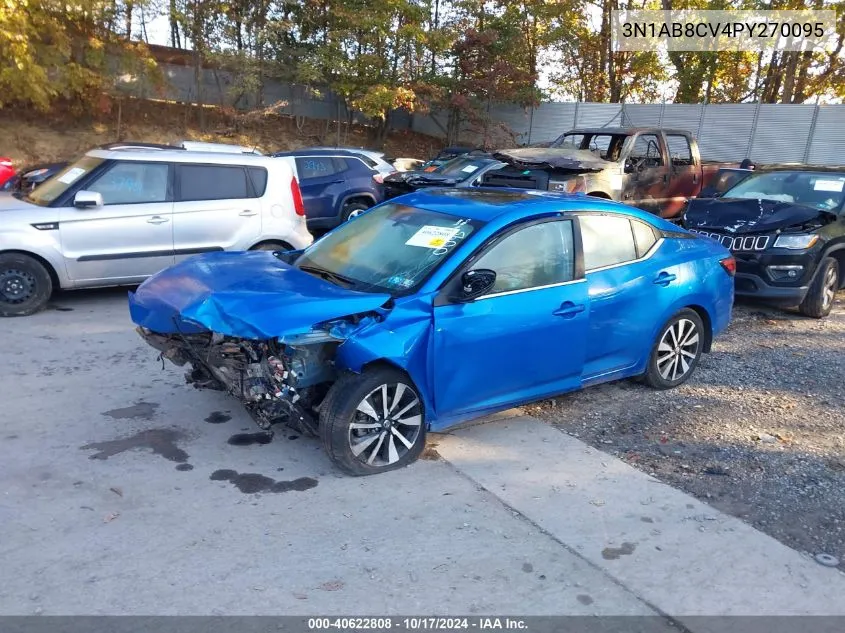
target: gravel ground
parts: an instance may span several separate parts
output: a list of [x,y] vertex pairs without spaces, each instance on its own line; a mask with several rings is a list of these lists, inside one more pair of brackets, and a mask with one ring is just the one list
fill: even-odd
[[673,391],[654,391],[631,380],[599,386],[524,408],[528,412],[658,478],[748,522],[791,547],[814,555],[823,553],[836,556],[845,570],[845,337],[845,293],[840,293],[833,314],[824,320],[805,319],[796,313],[754,304],[736,305],[731,326],[715,343],[711,354],[705,355],[691,381]]

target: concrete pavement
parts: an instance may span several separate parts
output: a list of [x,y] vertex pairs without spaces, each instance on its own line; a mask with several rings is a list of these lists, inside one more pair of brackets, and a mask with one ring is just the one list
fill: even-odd
[[24,319],[0,321],[3,396],[0,425],[0,614],[528,614],[675,615],[757,613],[843,613],[844,578],[837,571],[823,568],[756,531],[539,422],[526,419],[503,419],[434,438],[445,461],[422,461],[402,471],[364,479],[347,478],[334,471],[317,441],[287,433],[266,445],[255,443],[254,426],[237,403],[217,393],[194,391],[184,385],[181,370],[156,364],[154,355],[132,331],[122,291],[98,291],[60,296],[55,309]]

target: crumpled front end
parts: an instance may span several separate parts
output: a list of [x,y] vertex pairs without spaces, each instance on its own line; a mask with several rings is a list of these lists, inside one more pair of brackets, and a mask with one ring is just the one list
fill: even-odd
[[317,434],[317,423],[312,412],[325,395],[328,385],[336,379],[336,371],[333,360],[336,348],[342,341],[324,330],[320,341],[316,333],[302,341],[312,344],[300,346],[285,345],[275,340],[256,341],[207,332],[188,334],[160,334],[140,326],[137,331],[149,345],[160,352],[160,358],[169,360],[176,365],[189,367],[185,377],[187,383],[197,388],[224,391],[242,402],[259,427],[269,431],[274,424],[283,423],[305,434]]
[[224,391],[242,401],[259,426],[265,429],[278,422],[285,422],[303,432],[314,433],[317,426],[312,414],[336,376],[334,357],[337,347],[356,331],[384,317],[383,304],[390,298],[388,294],[355,292],[306,273],[279,260],[268,252],[250,253],[218,253],[192,258],[151,277],[129,296],[130,313],[140,335],[164,358],[179,366],[190,366],[185,380],[195,387]]

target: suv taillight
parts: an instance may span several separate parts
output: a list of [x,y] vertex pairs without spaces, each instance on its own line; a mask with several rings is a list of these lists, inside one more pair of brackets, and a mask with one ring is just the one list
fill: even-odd
[[735,258],[731,256],[723,259],[719,262],[728,275],[732,277],[735,276],[736,270],[736,262]]
[[384,178],[381,173],[377,173],[373,175],[373,179],[376,183],[381,184],[383,184],[384,180]]
[[300,188],[297,180],[294,176],[291,180],[291,190],[295,211],[297,215],[302,216],[306,215]]

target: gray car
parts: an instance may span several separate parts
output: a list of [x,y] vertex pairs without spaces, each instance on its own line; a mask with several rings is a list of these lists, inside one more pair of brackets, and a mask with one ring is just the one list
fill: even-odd
[[314,241],[306,226],[304,210],[293,161],[232,152],[220,153],[123,145],[119,148],[92,150],[20,199],[8,194],[0,194],[0,316],[24,316],[44,308],[53,290],[134,284],[191,255],[210,251],[303,249]]

